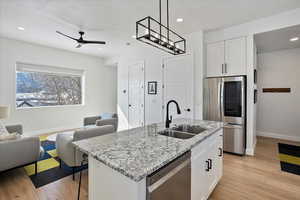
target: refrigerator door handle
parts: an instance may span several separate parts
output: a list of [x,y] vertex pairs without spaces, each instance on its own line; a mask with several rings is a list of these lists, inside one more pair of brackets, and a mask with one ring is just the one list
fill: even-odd
[[224,121],[224,81],[222,80],[220,84],[220,109],[221,121]]
[[224,74],[224,64],[222,64],[222,74]]

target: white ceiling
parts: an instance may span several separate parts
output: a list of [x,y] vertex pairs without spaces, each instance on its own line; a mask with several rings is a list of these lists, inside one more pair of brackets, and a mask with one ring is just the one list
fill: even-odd
[[255,37],[256,46],[257,44],[258,53],[262,53],[276,51],[285,49],[300,48],[300,40],[293,42],[290,41],[291,38],[299,37],[300,39],[300,25],[296,26],[295,26],[277,30],[259,34],[258,33]]
[[[134,44],[136,42],[131,36],[135,31],[135,22],[140,19],[148,15],[158,18],[158,0],[49,0],[0,0],[0,35],[7,37],[49,46],[102,57],[108,57],[120,54],[126,46],[126,42],[130,42]],[[183,0],[170,0],[171,27],[179,33],[184,34],[193,32],[199,30],[208,30],[220,28],[242,23],[300,7],[300,0]],[[57,30],[76,37],[79,29],[86,31],[85,39],[92,40],[106,40],[108,44],[104,46],[98,45],[87,45],[80,49],[75,49],[74,42],[56,34],[55,31]],[[177,23],[175,19],[179,17],[184,19],[184,23]],[[17,30],[18,25],[24,27],[24,31]]]

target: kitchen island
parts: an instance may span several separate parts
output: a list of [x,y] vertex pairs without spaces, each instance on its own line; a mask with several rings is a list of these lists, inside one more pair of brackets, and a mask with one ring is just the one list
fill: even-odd
[[[79,150],[89,155],[89,200],[96,200],[100,199],[111,200],[146,200],[150,199],[147,188],[147,177],[148,177],[176,160],[176,159],[189,152],[191,156],[191,172],[190,195],[192,200],[196,200],[206,199],[222,176],[222,164],[223,124],[219,122],[192,120],[188,120],[189,125],[202,127],[204,130],[200,133],[188,139],[176,138],[158,134],[165,129],[163,123],[122,131],[115,133],[76,142],[73,143]],[[174,120],[174,124],[185,124],[187,120],[182,119]]]

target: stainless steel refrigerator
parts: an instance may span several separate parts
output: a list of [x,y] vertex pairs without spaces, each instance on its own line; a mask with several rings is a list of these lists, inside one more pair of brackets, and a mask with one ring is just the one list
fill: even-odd
[[204,88],[204,119],[207,120],[218,121],[222,121],[226,123],[224,130],[224,151],[227,152],[243,155],[245,154],[246,144],[246,76],[238,76],[236,77],[231,77],[209,78],[205,79]]

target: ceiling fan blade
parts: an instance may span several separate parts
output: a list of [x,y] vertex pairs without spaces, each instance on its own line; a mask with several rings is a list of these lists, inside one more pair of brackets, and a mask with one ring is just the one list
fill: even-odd
[[104,41],[89,41],[86,40],[82,41],[83,43],[88,44],[106,44],[106,42]]
[[81,48],[82,46],[82,44],[78,44],[75,48]]
[[77,41],[79,40],[77,39],[72,37],[58,31],[55,32],[57,33],[64,36],[74,40]]

